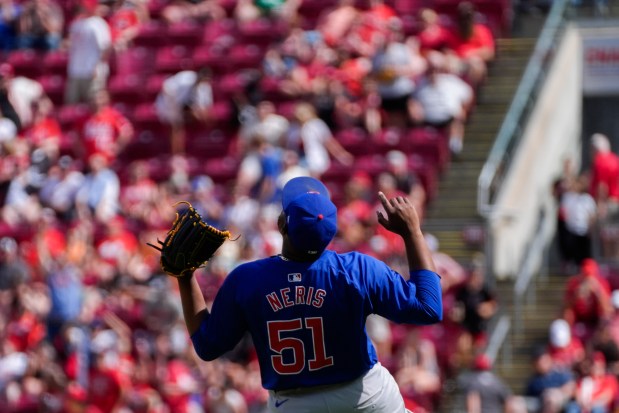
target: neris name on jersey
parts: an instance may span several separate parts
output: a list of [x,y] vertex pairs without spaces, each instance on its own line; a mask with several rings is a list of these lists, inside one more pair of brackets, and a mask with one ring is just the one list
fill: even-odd
[[326,291],[323,289],[316,289],[311,286],[307,287],[298,285],[293,288],[287,287],[270,293],[264,296],[274,312],[290,307],[298,305],[309,305],[320,309],[324,303],[324,299],[326,295]]

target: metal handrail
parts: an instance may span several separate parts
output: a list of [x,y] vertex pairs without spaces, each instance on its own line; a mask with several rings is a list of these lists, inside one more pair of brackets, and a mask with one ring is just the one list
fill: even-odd
[[483,167],[478,180],[478,198],[477,205],[479,214],[483,217],[490,218],[494,212],[495,189],[500,187],[501,181],[509,168],[511,157],[521,138],[521,130],[532,103],[535,99],[537,87],[544,78],[545,69],[550,62],[550,57],[555,41],[563,27],[564,18],[569,6],[569,0],[555,0],[550,11],[515,94],[486,162]]

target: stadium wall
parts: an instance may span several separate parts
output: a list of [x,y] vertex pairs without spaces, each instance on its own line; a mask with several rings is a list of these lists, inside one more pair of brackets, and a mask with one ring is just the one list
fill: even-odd
[[[566,159],[571,159],[577,171],[581,162],[582,74],[582,41],[576,27],[569,25],[555,51],[554,59],[524,131],[519,147],[515,153],[510,169],[497,198],[495,213],[490,223],[492,243],[490,252],[493,256],[493,272],[498,279],[513,278],[519,271],[530,243],[540,229],[544,229],[548,244],[554,235],[556,216],[556,207],[552,192],[553,181],[561,175],[563,164]],[[540,218],[553,221],[552,225],[540,225]],[[541,265],[543,254],[539,254],[537,266]]]

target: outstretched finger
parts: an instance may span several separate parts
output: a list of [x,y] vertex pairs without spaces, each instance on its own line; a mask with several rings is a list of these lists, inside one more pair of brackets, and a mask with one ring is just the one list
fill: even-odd
[[393,212],[394,208],[390,200],[388,200],[383,192],[379,192],[378,195],[381,202],[384,208],[388,214]]

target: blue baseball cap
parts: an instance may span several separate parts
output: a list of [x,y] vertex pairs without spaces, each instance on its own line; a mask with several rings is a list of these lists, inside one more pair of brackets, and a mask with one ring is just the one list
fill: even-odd
[[288,229],[288,236],[294,248],[309,255],[320,255],[331,241],[337,232],[337,208],[330,199],[328,189],[317,179],[310,177],[297,177],[288,181],[282,191],[282,204]]

